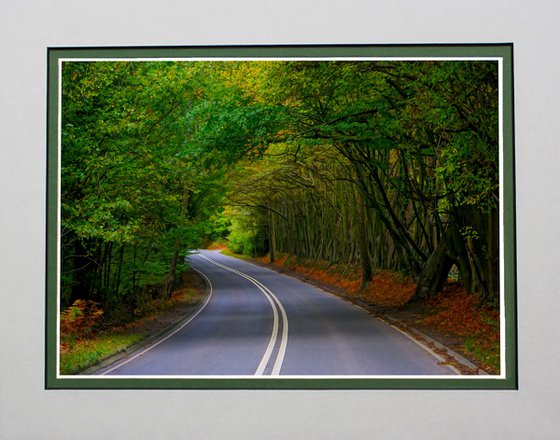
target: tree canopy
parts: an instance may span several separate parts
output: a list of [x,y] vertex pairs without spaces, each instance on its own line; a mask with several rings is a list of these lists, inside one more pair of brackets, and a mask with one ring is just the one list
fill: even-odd
[[101,62],[64,62],[62,72],[61,240],[63,304],[85,297],[118,307],[134,307],[147,296],[169,295],[183,268],[183,256],[212,239],[228,236],[235,250],[256,255],[279,252],[359,265],[365,287],[379,268],[403,271],[417,279],[416,299],[432,295],[441,288],[452,265],[456,265],[465,286],[487,304],[498,303],[499,172],[498,161],[498,88],[497,63],[484,61],[259,61],[135,62],[105,61]]

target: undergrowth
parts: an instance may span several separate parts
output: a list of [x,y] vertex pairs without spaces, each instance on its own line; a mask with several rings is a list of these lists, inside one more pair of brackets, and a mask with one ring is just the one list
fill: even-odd
[[70,375],[78,373],[83,370],[98,363],[103,360],[124,350],[134,344],[141,341],[144,337],[140,334],[112,332],[104,333],[94,337],[85,339],[77,337],[63,337],[63,342],[61,342],[60,365],[60,374],[65,375]]
[[498,373],[500,368],[500,348],[499,311],[480,305],[476,295],[467,293],[463,287],[455,283],[449,285],[439,294],[434,298],[427,301],[427,305],[434,310],[433,314],[420,320],[419,324],[432,327],[443,333],[464,337],[463,349],[488,367],[494,372]]
[[199,302],[203,295],[198,289],[184,288],[174,292],[170,298],[165,299],[157,298],[143,304],[142,308],[136,310],[136,319],[123,323],[111,323],[103,322],[104,313],[100,304],[92,301],[78,300],[70,307],[61,312],[60,321],[60,374],[69,375],[78,373],[108,358],[125,350],[134,344],[140,342],[161,328],[165,320],[161,318],[177,306],[194,306]]

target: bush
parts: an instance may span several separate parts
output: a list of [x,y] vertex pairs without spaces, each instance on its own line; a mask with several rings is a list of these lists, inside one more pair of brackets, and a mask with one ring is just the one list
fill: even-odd
[[237,254],[249,255],[253,255],[254,251],[253,241],[253,237],[250,231],[236,230],[232,231],[228,237],[229,243],[228,248],[233,252]]
[[94,326],[98,323],[104,312],[99,303],[89,300],[78,299],[73,304],[73,305],[63,311],[60,316],[60,330],[62,335],[77,334],[86,335],[91,332]]

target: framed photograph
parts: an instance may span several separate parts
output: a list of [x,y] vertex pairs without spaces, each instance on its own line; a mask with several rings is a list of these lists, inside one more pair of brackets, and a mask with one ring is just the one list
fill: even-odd
[[45,387],[49,389],[517,389],[517,360],[513,44],[432,45],[115,47],[49,48],[48,57],[47,205]]

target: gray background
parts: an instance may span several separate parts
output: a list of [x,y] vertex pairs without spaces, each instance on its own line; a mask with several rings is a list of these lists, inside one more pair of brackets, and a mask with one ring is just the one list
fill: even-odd
[[[104,0],[100,1],[0,1],[0,39],[2,46],[0,65],[0,217],[1,227],[0,270],[1,313],[0,326],[0,439],[335,439],[350,438],[410,439],[438,438],[551,439],[560,437],[560,405],[558,305],[558,259],[555,245],[560,244],[557,134],[559,106],[560,3],[555,0],[500,1],[476,0],[466,1],[436,0],[413,2],[405,0],[359,1],[324,0],[312,2],[282,0],[271,4],[255,1]],[[518,263],[520,391],[43,391],[44,294],[46,95],[46,46],[328,43],[396,43],[515,42]]]

